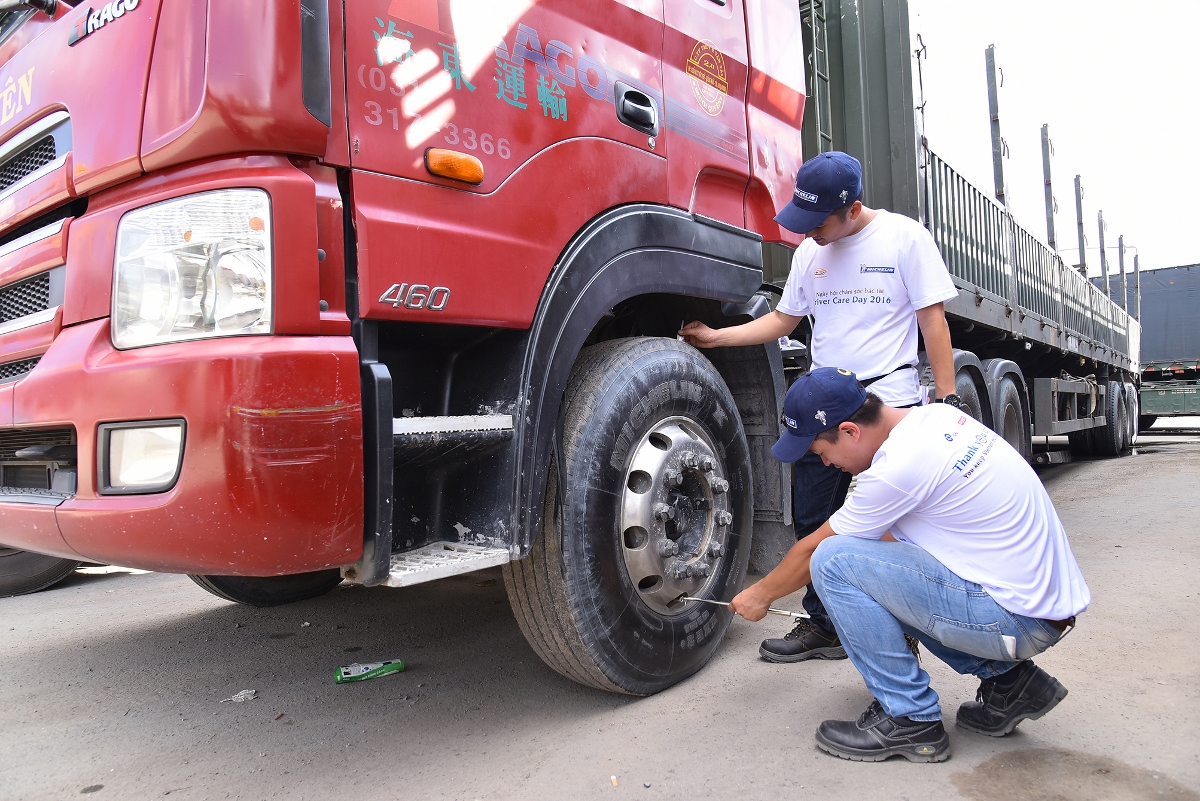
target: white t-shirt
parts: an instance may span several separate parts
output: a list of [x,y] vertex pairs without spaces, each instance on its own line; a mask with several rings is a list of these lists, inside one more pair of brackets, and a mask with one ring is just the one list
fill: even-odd
[[1032,468],[1002,437],[953,407],[937,404],[914,409],[894,428],[873,459],[871,467],[859,475],[856,490],[829,521],[835,533],[878,540],[889,529],[896,540],[919,546],[961,578],[980,584],[1001,607],[1027,617],[1060,621],[1084,611],[1092,599],[1050,498]]
[[[905,364],[917,364],[919,331],[915,311],[956,297],[958,293],[931,235],[919,223],[905,216],[878,209],[876,217],[860,232],[822,247],[808,238],[796,249],[779,311],[794,316],[814,315],[811,355],[814,367],[838,367],[852,370],[861,380],[883,375]],[[922,398],[917,370],[900,370],[872,384],[869,389],[889,405],[900,406],[919,402]]]

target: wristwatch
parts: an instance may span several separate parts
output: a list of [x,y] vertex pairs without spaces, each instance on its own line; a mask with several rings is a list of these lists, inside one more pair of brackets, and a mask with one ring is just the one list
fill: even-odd
[[955,394],[952,393],[942,398],[938,398],[933,402],[938,403],[943,403],[951,406],[957,409],[961,409],[963,405],[959,397]]

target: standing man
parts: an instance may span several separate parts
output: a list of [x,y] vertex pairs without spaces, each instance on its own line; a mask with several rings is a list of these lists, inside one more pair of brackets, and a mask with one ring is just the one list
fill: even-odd
[[[943,304],[958,293],[931,235],[912,218],[863,206],[861,164],[847,153],[830,152],[806,161],[798,172],[793,200],[774,219],[785,228],[807,236],[795,252],[782,300],[773,312],[747,324],[715,330],[694,320],[679,332],[689,344],[701,348],[759,345],[791,333],[806,315],[814,316],[811,349],[812,368],[836,366],[854,370],[881,400],[897,408],[918,405],[924,399],[918,378],[918,326],[923,336],[939,400],[957,406],[953,354]],[[851,476],[825,464],[814,454],[806,454],[793,466],[793,518],[798,541],[818,529],[845,501]],[[844,659],[847,655],[814,587],[810,584],[802,604],[812,619],[800,621],[783,639],[767,639],[760,645],[760,656],[772,662],[797,662],[812,658]]]
[[816,585],[853,664],[875,699],[857,721],[824,721],[815,733],[819,748],[833,755],[859,761],[879,761],[898,754],[921,763],[949,758],[949,740],[928,675],[904,644],[907,633],[958,672],[982,679],[975,700],[958,707],[957,726],[989,736],[1006,736],[1023,720],[1040,718],[1068,695],[1065,687],[1029,659],[1057,643],[1090,603],[1090,594],[1049,496],[1026,460],[999,435],[948,404],[903,410],[885,404],[864,389],[849,370],[825,368],[800,377],[786,394],[784,433],[771,451],[779,460],[792,461],[811,451],[830,466],[858,475],[858,486],[851,499],[812,535],[797,543],[771,573],[733,598],[731,608],[751,621],[763,618],[771,602],[811,582]]

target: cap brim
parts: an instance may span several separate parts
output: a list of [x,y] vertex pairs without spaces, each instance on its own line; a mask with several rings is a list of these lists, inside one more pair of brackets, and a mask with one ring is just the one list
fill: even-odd
[[823,211],[813,211],[802,209],[790,201],[774,218],[779,225],[795,233],[806,234],[820,226],[831,212]]
[[771,449],[772,455],[781,462],[790,463],[798,461],[807,453],[809,448],[817,435],[805,436],[798,436],[785,431]]

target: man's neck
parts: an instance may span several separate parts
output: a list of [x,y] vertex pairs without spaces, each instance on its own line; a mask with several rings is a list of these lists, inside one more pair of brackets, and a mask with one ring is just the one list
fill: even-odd
[[860,232],[864,229],[874,220],[878,213],[878,210],[869,208],[863,205],[855,225],[849,236],[852,236]]
[[906,408],[902,409],[889,406],[885,404],[882,409],[880,421],[876,427],[878,431],[877,437],[880,445],[889,437],[893,429],[909,415],[912,410],[911,408]]

